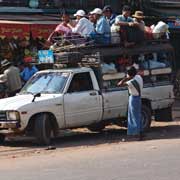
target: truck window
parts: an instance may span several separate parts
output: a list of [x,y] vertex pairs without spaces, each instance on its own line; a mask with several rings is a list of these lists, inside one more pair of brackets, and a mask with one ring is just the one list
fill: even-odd
[[86,73],[81,73],[75,74],[70,84],[68,91],[68,93],[79,92],[88,91],[93,90],[93,86],[90,74],[88,73],[90,72],[84,72]]
[[41,73],[36,75],[32,77],[22,89],[20,93],[27,94],[25,93],[30,93],[34,94],[39,93],[62,93],[63,90],[65,86],[67,80],[69,76],[69,73],[54,72],[51,72],[47,73]]

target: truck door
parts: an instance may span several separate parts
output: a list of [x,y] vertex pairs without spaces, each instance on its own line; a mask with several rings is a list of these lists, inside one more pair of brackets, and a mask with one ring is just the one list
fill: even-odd
[[102,115],[102,97],[99,93],[98,90],[95,90],[93,84],[91,76],[92,75],[88,72],[84,72],[82,73],[78,73],[74,75],[70,84],[69,88],[67,92],[64,96],[64,106],[65,118],[66,126],[69,127],[75,127],[87,125],[100,120]]
[[103,119],[110,119],[122,117],[126,117],[127,113],[128,101],[128,92],[126,88],[120,88],[116,91],[111,91],[103,93],[104,101],[104,110]]

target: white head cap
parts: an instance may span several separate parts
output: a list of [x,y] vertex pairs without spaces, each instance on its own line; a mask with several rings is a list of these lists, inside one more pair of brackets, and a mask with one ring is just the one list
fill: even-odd
[[86,15],[84,14],[86,14],[84,10],[79,10],[73,15],[76,16],[81,16],[82,17]]
[[99,8],[95,8],[94,10],[89,13],[92,14],[96,14],[100,15],[104,12]]

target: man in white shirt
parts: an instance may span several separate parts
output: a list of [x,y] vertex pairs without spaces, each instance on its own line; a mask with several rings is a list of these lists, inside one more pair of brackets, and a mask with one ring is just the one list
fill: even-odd
[[84,10],[78,10],[74,15],[77,19],[77,24],[73,27],[72,25],[68,25],[72,28],[72,32],[77,34],[81,35],[81,36],[86,38],[89,37],[92,32],[94,32],[94,27],[92,23],[86,18],[85,19],[85,15],[86,15]]
[[142,138],[142,128],[141,109],[141,94],[143,87],[143,80],[141,76],[139,75],[137,75],[137,70],[133,67],[132,67],[128,70],[127,75],[127,76],[118,83],[118,86],[126,85],[128,86],[129,94],[128,114],[128,129],[127,134],[129,135],[138,136],[140,141]]

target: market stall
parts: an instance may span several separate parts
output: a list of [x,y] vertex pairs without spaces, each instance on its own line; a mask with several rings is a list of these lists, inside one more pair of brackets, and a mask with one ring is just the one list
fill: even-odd
[[12,61],[16,64],[23,61],[28,62],[36,62],[37,60],[38,50],[46,48],[44,46],[44,45],[49,35],[54,29],[58,23],[57,22],[49,21],[35,21],[31,22],[11,21],[0,21],[0,60],[7,59],[11,61]]

